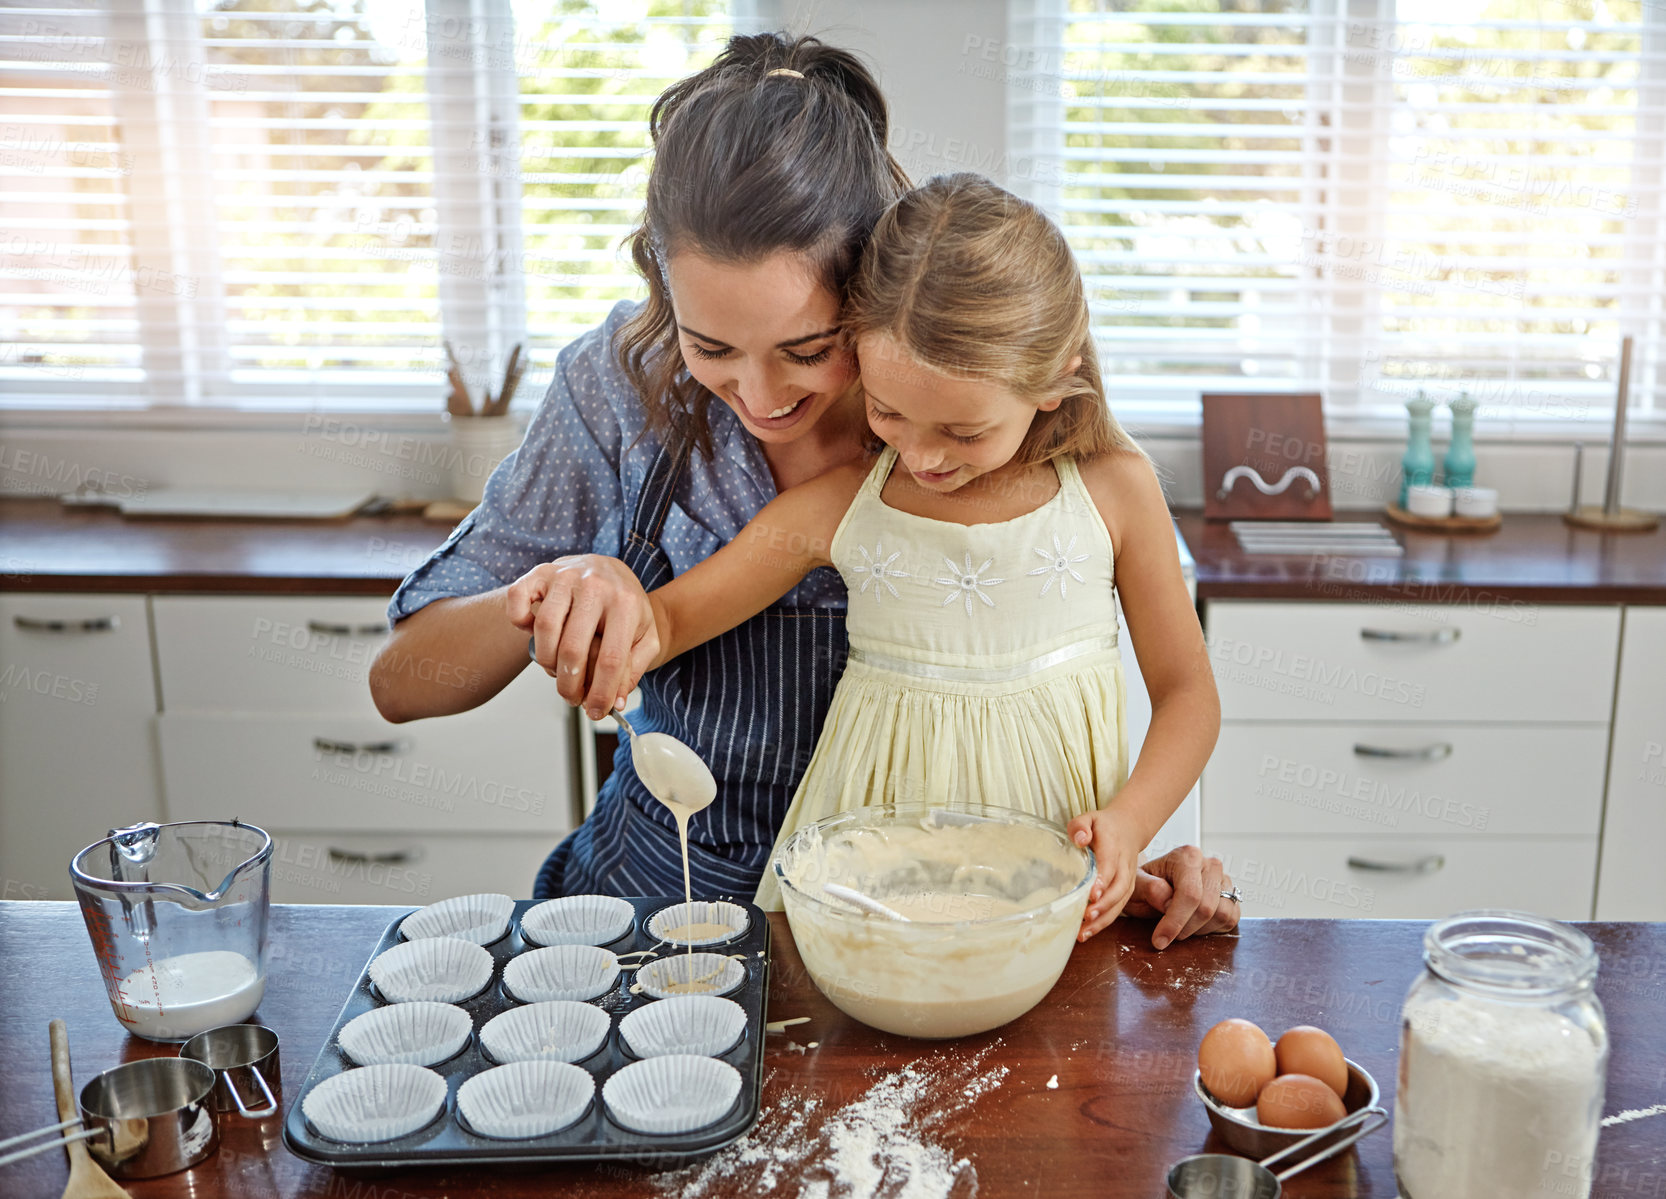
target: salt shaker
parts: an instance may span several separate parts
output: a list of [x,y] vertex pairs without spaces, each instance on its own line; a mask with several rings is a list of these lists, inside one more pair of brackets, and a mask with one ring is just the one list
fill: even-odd
[[1424,938],[1424,973],[1413,982],[1402,1007],[1399,1075],[1394,1117],[1394,1162],[1400,1193],[1408,1199],[1517,1199],[1528,1194],[1586,1198],[1590,1192],[1605,1089],[1609,1042],[1603,1009],[1592,988],[1599,962],[1590,938],[1568,926],[1526,913],[1487,910],[1461,913],[1431,925]]

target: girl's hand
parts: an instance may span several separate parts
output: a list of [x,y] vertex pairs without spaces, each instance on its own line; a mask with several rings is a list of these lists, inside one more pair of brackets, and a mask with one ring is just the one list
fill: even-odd
[[1139,838],[1126,827],[1122,817],[1115,810],[1102,809],[1073,818],[1067,826],[1067,834],[1076,845],[1093,849],[1097,878],[1092,884],[1078,939],[1083,942],[1110,924],[1121,912],[1133,893],[1138,871]]
[[590,719],[600,719],[631,691],[659,651],[659,637],[650,601],[639,580],[620,560],[599,555],[573,555],[534,568],[506,589],[506,606],[509,622],[534,637],[534,661],[556,680],[559,694],[570,704],[583,704]]
[[1165,949],[1173,940],[1236,929],[1241,913],[1239,904],[1221,895],[1234,887],[1219,858],[1204,855],[1198,847],[1186,844],[1144,864],[1136,880],[1135,894],[1124,910],[1133,917],[1160,919],[1152,933],[1152,943],[1157,950]]

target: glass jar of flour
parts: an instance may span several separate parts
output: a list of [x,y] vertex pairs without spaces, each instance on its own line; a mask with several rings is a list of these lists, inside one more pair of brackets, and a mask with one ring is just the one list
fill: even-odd
[[1590,939],[1571,927],[1533,915],[1503,911],[1471,911],[1434,923],[1425,935],[1425,972],[1413,983],[1402,1006],[1399,1072],[1393,1134],[1395,1170],[1403,1199],[1519,1199],[1523,1196],[1567,1196],[1582,1199],[1589,1195],[1604,1098],[1609,1045],[1604,1011],[1592,988],[1599,961]]

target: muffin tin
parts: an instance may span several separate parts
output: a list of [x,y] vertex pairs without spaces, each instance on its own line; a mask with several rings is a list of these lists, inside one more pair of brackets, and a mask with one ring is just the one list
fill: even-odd
[[[627,1046],[618,1026],[625,1015],[664,1000],[629,992],[637,971],[625,968],[611,988],[587,1003],[607,1013],[611,1025],[599,1051],[575,1063],[593,1076],[597,1093],[588,1111],[574,1124],[552,1134],[521,1140],[492,1139],[472,1131],[460,1115],[456,1095],[462,1084],[497,1065],[481,1048],[480,1029],[495,1016],[527,1005],[514,999],[503,986],[504,966],[540,946],[523,937],[519,922],[535,901],[518,901],[507,934],[483,948],[494,958],[490,981],[481,992],[456,1004],[471,1016],[472,1028],[460,1052],[430,1067],[446,1081],[447,1095],[439,1115],[419,1129],[395,1139],[370,1143],[342,1142],[325,1136],[304,1117],[303,1100],[317,1085],[357,1067],[341,1048],[338,1034],[350,1020],[389,1003],[370,981],[367,962],[289,1110],[284,1127],[284,1144],[300,1158],[330,1166],[380,1168],[457,1164],[522,1164],[573,1161],[678,1159],[713,1151],[741,1137],[759,1114],[765,1036],[769,925],[760,909],[746,903],[747,928],[730,940],[697,948],[696,952],[736,956],[745,978],[724,996],[742,1007],[747,1021],[737,1043],[714,1059],[732,1065],[740,1074],[740,1090],[729,1110],[715,1122],[687,1133],[653,1135],[629,1130],[610,1115],[603,1102],[603,1085],[639,1059]],[[685,954],[688,947],[660,941],[647,931],[654,913],[681,902],[681,897],[629,898],[635,914],[625,934],[603,946],[629,963]],[[400,917],[388,927],[369,960],[402,943]],[[657,958],[629,957],[636,950],[655,950]]]

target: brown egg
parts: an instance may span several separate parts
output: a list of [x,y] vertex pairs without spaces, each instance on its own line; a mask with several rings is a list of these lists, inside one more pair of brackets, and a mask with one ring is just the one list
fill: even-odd
[[1279,1039],[1275,1047],[1278,1073],[1307,1075],[1319,1079],[1341,1098],[1345,1098],[1348,1082],[1348,1072],[1343,1053],[1336,1041],[1326,1032],[1314,1026],[1298,1026],[1288,1030]]
[[1220,1022],[1208,1031],[1200,1044],[1198,1062],[1202,1081],[1212,1095],[1229,1107],[1247,1107],[1255,1103],[1259,1093],[1277,1074],[1277,1062],[1271,1041],[1260,1027],[1247,1020],[1233,1018]]
[[1310,1076],[1295,1073],[1280,1075],[1263,1087],[1257,1100],[1257,1119],[1261,1124],[1277,1128],[1310,1130],[1328,1127],[1343,1118],[1347,1113],[1340,1098],[1323,1082]]

